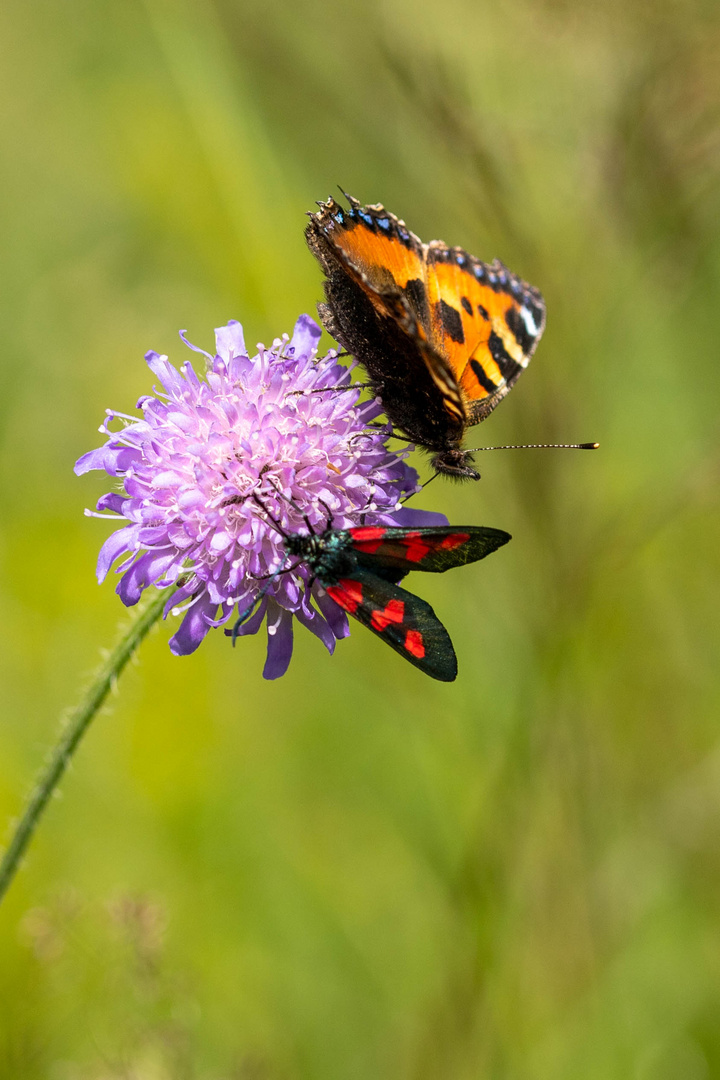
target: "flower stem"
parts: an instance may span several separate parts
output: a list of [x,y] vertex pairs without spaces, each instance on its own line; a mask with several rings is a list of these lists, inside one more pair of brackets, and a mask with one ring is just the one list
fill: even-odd
[[166,602],[175,586],[159,593],[141,609],[106,661],[102,664],[80,703],[64,722],[61,737],[41,771],[24,811],[0,863],[0,904],[13,879],[19,864],[51,796],[57,787],[87,729],[122,671],[162,612]]

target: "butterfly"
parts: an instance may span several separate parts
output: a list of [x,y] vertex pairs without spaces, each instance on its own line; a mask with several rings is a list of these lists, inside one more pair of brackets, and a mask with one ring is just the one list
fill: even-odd
[[[320,533],[315,532],[307,519],[308,534],[286,533],[263,505],[269,519],[284,538],[286,556],[252,606],[239,617],[231,634],[235,637],[239,628],[279,574],[288,572],[301,563],[309,567],[313,576],[336,603],[423,672],[440,681],[453,681],[457,675],[457,660],[449,634],[428,603],[399,585],[400,580],[412,570],[441,572],[482,559],[512,539],[508,533],[494,528],[449,526],[410,528],[367,525],[340,530],[329,527]],[[284,565],[290,557],[298,560],[293,566]]]
[[366,368],[372,388],[393,425],[414,442],[432,452],[435,471],[459,478],[480,479],[472,464],[471,452],[460,449],[466,429],[484,420],[509,391],[531,358],[545,327],[545,304],[539,291],[510,272],[497,260],[488,265],[461,249],[435,240],[426,245],[399,219],[379,204],[365,206],[344,192],[351,208],[347,210],[331,198],[310,215],[305,239],[325,274],[325,303],[317,306],[325,329]]

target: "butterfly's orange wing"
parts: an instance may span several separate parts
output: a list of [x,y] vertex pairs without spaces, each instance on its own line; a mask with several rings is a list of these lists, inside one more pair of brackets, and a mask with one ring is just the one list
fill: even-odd
[[488,266],[459,248],[451,248],[439,241],[434,241],[425,247],[428,312],[427,338],[434,352],[442,356],[451,368],[462,395],[470,425],[484,419],[509,390],[529,362],[545,326],[545,305],[539,292],[512,274],[497,260]]
[[348,194],[351,211],[346,213],[334,199],[323,205],[323,230],[351,275],[361,286],[379,314],[395,319],[415,341],[420,354],[443,397],[445,410],[464,427],[482,421],[506,394],[529,362],[545,326],[545,306],[540,293],[496,261],[487,265],[461,249],[436,241],[425,244],[381,204],[365,206]]
[[364,206],[346,192],[351,209],[348,213],[333,199],[321,204],[321,214],[315,215],[316,225],[330,244],[336,256],[341,259],[348,275],[360,285],[379,314],[395,320],[413,340],[443,398],[444,405],[455,421],[464,427],[467,421],[462,395],[451,365],[443,352],[438,352],[429,341],[433,331],[427,304],[427,247],[400,220],[379,204]]

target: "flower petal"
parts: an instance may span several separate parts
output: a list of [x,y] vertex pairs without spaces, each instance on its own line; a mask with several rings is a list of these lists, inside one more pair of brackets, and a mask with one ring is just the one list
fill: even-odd
[[292,615],[271,601],[268,605],[268,646],[267,657],[263,673],[263,677],[268,680],[273,680],[285,674],[289,665],[293,649],[293,638]]
[[116,558],[122,553],[133,549],[138,532],[138,526],[128,526],[120,528],[110,535],[103,544],[99,553],[96,572],[98,583],[102,583]]
[[215,329],[216,347],[217,354],[228,363],[233,357],[247,355],[242,326],[237,320],[230,320],[227,325]]
[[114,492],[106,494],[99,499],[96,508],[98,511],[109,510],[113,512],[122,514],[126,504],[129,502],[128,497]]
[[268,601],[266,597],[259,605],[255,612],[244,621],[235,633],[234,627],[225,631],[226,635],[235,637],[250,636],[256,634],[262,625],[267,609]]
[[350,634],[349,622],[347,615],[331,597],[327,594],[323,588],[316,583],[313,594],[319,609],[330,626],[336,639],[347,638]]
[[79,458],[74,467],[75,475],[82,475],[93,470],[103,470],[112,476],[120,475],[135,461],[140,457],[139,451],[133,448],[115,445],[111,442],[96,450],[91,451]]
[[294,350],[294,359],[309,357],[314,349],[316,348],[321,336],[321,329],[314,320],[304,313],[298,319],[295,325],[292,338],[288,346]]
[[204,597],[200,597],[196,603],[187,611],[178,630],[170,640],[169,645],[172,652],[176,655],[181,656],[188,655],[195,651],[202,642],[210,629],[210,621],[214,614],[214,606]]
[[334,651],[336,642],[336,638],[330,626],[319,612],[308,606],[307,608],[303,607],[299,607],[295,612],[295,616],[300,624],[314,633],[322,642],[331,655]]
[[134,606],[139,600],[144,590],[149,586],[159,581],[177,558],[177,553],[173,550],[161,552],[150,551],[142,556],[126,571],[118,585],[116,591],[126,606]]
[[379,516],[380,523],[405,527],[424,527],[447,526],[449,522],[446,516],[442,513],[423,510],[408,507],[404,507],[400,510],[389,514]]
[[[191,343],[187,338],[187,331],[184,330],[179,331],[179,335],[185,345],[192,350],[201,354],[211,361],[214,359],[207,351]],[[149,355],[151,354],[146,354],[146,360]]]

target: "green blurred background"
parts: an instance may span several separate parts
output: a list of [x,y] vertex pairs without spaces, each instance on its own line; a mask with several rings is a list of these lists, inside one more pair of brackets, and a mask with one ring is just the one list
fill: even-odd
[[2,425],[0,823],[9,829],[50,742],[122,616],[111,584],[97,588],[93,564],[108,527],[81,514],[108,486],[99,475],[74,479],[72,462],[95,444],[106,406],[129,410],[152,382],[141,356],[151,347],[185,361],[177,328],[208,348],[213,327],[239,317],[251,342],[272,340],[320,298],[320,274],[303,241],[304,213],[341,185],[365,202],[382,201],[426,240],[439,236],[487,259],[497,256],[544,291],[549,325],[530,370],[471,442],[600,440],[596,454],[502,453],[482,457],[479,485],[435,482],[421,501],[458,521],[506,528],[514,542],[485,563],[418,584],[452,633],[461,666],[457,684],[434,684],[359,627],[331,660],[310,634],[299,634],[290,673],[276,684],[262,682],[263,636],[232,649],[218,632],[191,659],[172,658],[161,626],[88,736],[0,913],[0,1077],[15,1080],[703,1080],[720,1076],[719,405],[720,382],[720,6],[703,1],[389,0],[336,6],[320,0],[7,0],[0,10],[0,82]]

